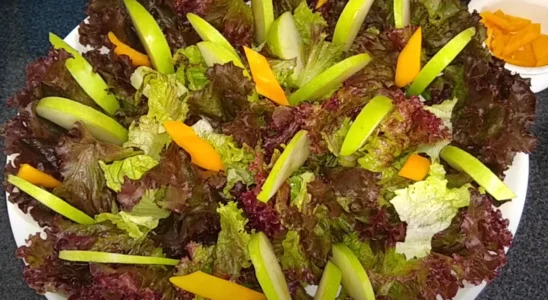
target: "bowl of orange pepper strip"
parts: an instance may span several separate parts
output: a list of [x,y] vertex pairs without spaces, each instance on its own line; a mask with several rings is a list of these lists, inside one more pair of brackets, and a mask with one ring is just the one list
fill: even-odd
[[540,23],[536,23],[529,19],[508,14],[499,9],[495,11],[486,10],[480,13],[483,23],[487,29],[487,38],[484,42],[495,56],[507,62],[507,68],[519,73],[528,74],[538,74],[548,72],[548,35],[542,33],[542,27]]

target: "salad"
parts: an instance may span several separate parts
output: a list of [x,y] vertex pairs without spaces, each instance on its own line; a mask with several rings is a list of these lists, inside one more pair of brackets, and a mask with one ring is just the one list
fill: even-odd
[[4,186],[9,200],[34,219],[46,231],[29,237],[28,244],[17,249],[16,256],[26,262],[22,277],[38,293],[54,292],[75,299],[453,299],[461,286],[492,280],[505,262],[512,236],[498,206],[516,196],[501,180],[517,152],[530,152],[536,144],[530,129],[535,117],[536,99],[526,80],[504,69],[504,63],[483,46],[487,36],[479,14],[469,13],[465,1],[415,0],[253,0],[249,3],[239,0],[90,0],[85,9],[89,17],[79,26],[79,42],[91,50],[81,54],[53,33],[49,35],[52,47],[46,56],[27,66],[27,85],[7,102],[19,111],[4,127],[5,150],[12,160],[6,167]]

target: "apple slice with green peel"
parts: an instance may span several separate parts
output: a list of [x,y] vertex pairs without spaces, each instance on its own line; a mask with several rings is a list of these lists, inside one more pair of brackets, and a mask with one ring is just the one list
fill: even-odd
[[77,223],[89,225],[95,223],[94,219],[66,202],[62,199],[35,185],[19,177],[12,175],[8,175],[8,182],[16,187],[21,191],[26,193],[49,208],[63,216]]
[[467,152],[455,146],[448,145],[443,148],[440,153],[440,157],[456,170],[467,174],[471,177],[490,194],[497,200],[508,200],[516,197],[515,193],[494,174],[491,170],[475,157]]
[[67,250],[60,250],[58,258],[69,261],[80,262],[106,263],[127,264],[156,265],[169,265],[174,266],[178,264],[180,260],[161,257],[145,256],[130,255],[114,253],[93,251]]
[[65,98],[57,97],[47,97],[40,100],[36,108],[36,113],[40,116],[68,130],[72,128],[73,124],[78,121],[84,123],[94,137],[102,141],[120,145],[127,141],[128,133],[126,129],[113,119],[102,113],[94,109],[80,103]]
[[334,89],[341,84],[347,79],[365,67],[370,62],[371,58],[368,53],[363,53],[348,58],[336,64],[323,72],[308,82],[289,97],[289,103],[292,105],[296,105],[304,101],[315,101]]
[[410,0],[394,0],[394,11],[395,27],[398,28],[403,28],[409,25],[410,19]]
[[274,20],[274,10],[272,0],[251,0],[251,5],[254,19],[255,23],[255,40],[257,44],[261,44],[265,41],[270,28]]
[[296,77],[303,67],[303,48],[304,50],[303,42],[296,25],[295,21],[291,12],[285,12],[273,22],[268,33],[267,42],[272,53],[278,57],[285,60],[294,59],[296,58],[296,66],[294,72]]
[[265,203],[269,201],[272,196],[274,196],[282,184],[298,169],[303,165],[308,158],[310,153],[309,147],[311,142],[308,136],[308,131],[304,130],[300,130],[291,140],[275,163],[267,178],[263,184],[261,191],[256,198]]
[[285,278],[278,261],[271,243],[265,234],[261,232],[257,232],[252,235],[248,246],[249,253],[255,272],[255,273],[263,292],[268,299],[291,300],[291,298]]
[[171,74],[175,72],[173,63],[172,62],[172,54],[168,43],[160,27],[152,15],[136,0],[124,0],[124,3],[141,42],[150,58],[151,62],[155,69],[164,74]]
[[342,276],[340,269],[334,264],[332,262],[328,261],[324,269],[321,280],[318,286],[314,299],[317,300],[332,300],[336,299],[340,284]]
[[442,49],[437,52],[423,68],[417,76],[407,91],[407,95],[412,96],[420,95],[430,84],[458,55],[472,39],[476,32],[475,27],[470,27],[460,33],[448,42]]
[[247,77],[251,78],[248,72],[242,62],[239,56],[235,55],[229,50],[222,46],[209,41],[204,41],[196,43],[207,65],[211,68],[214,64],[218,64],[222,65],[231,62],[236,66],[243,69],[243,74]]
[[332,40],[334,44],[344,45],[343,50],[347,50],[351,47],[372,5],[375,0],[350,0],[346,5],[337,22]]
[[93,71],[93,66],[76,50],[66,43],[63,39],[50,32],[49,37],[50,42],[55,49],[63,49],[69,53],[74,57],[68,59],[65,64],[67,69],[71,75],[88,95],[106,112],[111,115],[113,115],[119,110],[120,106],[116,97],[108,92],[109,88],[108,84],[104,80],[101,76]]
[[238,54],[234,48],[230,43],[218,30],[205,20],[197,15],[189,12],[186,16],[192,26],[201,38],[201,39],[205,41],[209,41],[222,46],[229,50],[236,56],[238,56]]
[[332,256],[331,261],[342,271],[342,286],[354,300],[374,300],[375,297],[373,288],[367,274],[360,262],[350,249],[345,244],[335,244],[332,248]]
[[342,144],[340,154],[342,156],[350,156],[364,145],[369,136],[370,136],[381,122],[394,108],[392,101],[390,98],[383,96],[376,96],[366,104],[352,124]]

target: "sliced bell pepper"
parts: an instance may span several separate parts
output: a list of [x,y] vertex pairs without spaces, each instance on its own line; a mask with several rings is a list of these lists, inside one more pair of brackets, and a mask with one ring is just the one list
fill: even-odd
[[35,168],[28,164],[22,164],[17,174],[17,176],[35,185],[38,185],[47,188],[55,188],[61,185],[62,183],[50,175],[43,172]]
[[417,154],[411,154],[402,167],[398,173],[399,176],[413,180],[420,181],[424,179],[428,173],[430,169],[430,160],[424,157]]
[[524,29],[520,30],[515,34],[511,36],[508,42],[505,46],[502,54],[504,57],[508,56],[522,47],[530,43],[541,35],[541,28],[540,24],[535,23],[530,25]]
[[421,68],[421,61],[422,39],[422,30],[420,26],[412,36],[404,48],[399,55],[397,65],[395,82],[398,87],[403,87],[411,83],[416,77],[419,73]]
[[114,33],[108,32],[108,37],[110,41],[114,46],[114,50],[115,54],[119,56],[124,55],[128,56],[131,60],[133,65],[137,67],[138,66],[145,66],[150,67],[152,66],[150,60],[148,56],[134,49],[122,42],[116,37]]
[[250,67],[253,79],[256,85],[257,92],[262,95],[281,105],[288,106],[289,104],[284,91],[278,82],[266,58],[250,48],[244,46],[244,50]]

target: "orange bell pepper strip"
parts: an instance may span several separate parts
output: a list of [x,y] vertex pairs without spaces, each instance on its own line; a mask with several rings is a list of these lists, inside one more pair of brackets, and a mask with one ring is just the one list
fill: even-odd
[[257,93],[272,100],[274,102],[281,105],[288,106],[289,104],[284,91],[278,82],[266,58],[250,48],[244,46],[244,50],[250,67],[253,79],[256,85]]
[[533,41],[532,44],[533,49],[535,56],[538,60],[542,60],[546,58],[548,58],[548,35],[543,34]]
[[17,174],[17,176],[33,184],[41,186],[47,188],[55,188],[61,185],[62,183],[53,177],[27,164],[22,164]]
[[535,23],[530,25],[526,28],[519,31],[515,34],[511,36],[508,42],[504,48],[502,55],[505,57],[510,55],[515,52],[522,47],[530,43],[536,39],[541,35],[541,28],[540,24]]
[[192,128],[180,121],[165,121],[163,125],[166,131],[176,144],[190,154],[192,163],[205,169],[217,172],[225,169],[220,156],[210,143],[196,135]]
[[132,63],[135,67],[142,66],[146,66],[151,67],[151,63],[148,56],[134,49],[120,41],[112,32],[108,32],[108,37],[110,41],[114,46],[114,52],[119,56],[123,55],[127,55],[131,59]]
[[430,160],[424,157],[417,154],[411,154],[402,167],[399,172],[398,175],[402,177],[417,181],[420,181],[424,179],[428,173],[430,168]]
[[171,283],[177,287],[202,297],[214,300],[231,300],[235,299],[244,300],[265,300],[267,299],[264,294],[258,292],[235,283],[199,271],[183,276],[174,276],[169,279]]
[[327,0],[318,0],[316,4],[315,9],[319,9],[320,8],[326,3],[327,3]]
[[420,26],[412,36],[404,48],[399,55],[397,63],[396,74],[395,82],[398,87],[403,87],[411,83],[416,77],[419,73],[421,68],[422,35],[422,30]]
[[526,45],[519,49],[518,51],[514,52],[509,56],[504,58],[507,62],[513,64],[521,66],[530,67],[535,67],[537,63],[537,60],[531,44],[526,44]]
[[508,31],[512,30],[512,25],[506,18],[502,17],[499,15],[494,14],[490,12],[482,12],[480,15],[484,20],[493,24],[497,26],[506,31]]

